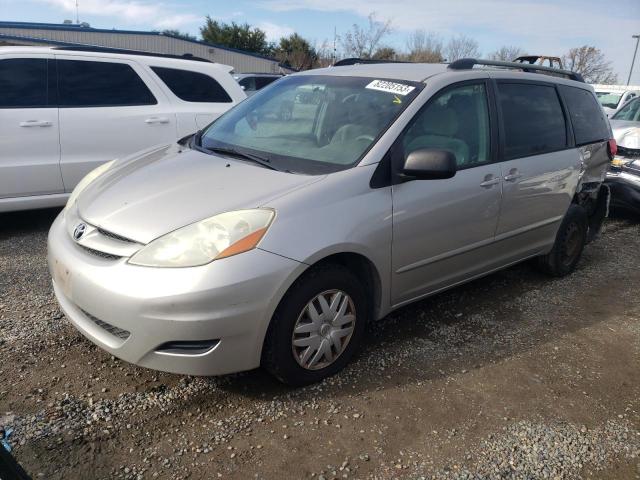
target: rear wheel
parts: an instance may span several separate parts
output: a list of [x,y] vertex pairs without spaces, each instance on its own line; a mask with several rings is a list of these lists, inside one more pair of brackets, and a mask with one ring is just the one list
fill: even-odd
[[368,307],[364,290],[358,279],[347,269],[340,265],[327,265],[312,269],[295,282],[278,307],[270,325],[263,351],[263,366],[280,380],[290,385],[299,386],[317,382],[340,371],[350,360],[361,344],[368,313]]
[[546,273],[554,276],[561,277],[570,274],[575,268],[580,258],[585,245],[587,243],[588,223],[588,218],[584,208],[575,204],[571,204],[558,231],[554,245],[551,251],[546,255],[537,258],[537,263],[539,268]]

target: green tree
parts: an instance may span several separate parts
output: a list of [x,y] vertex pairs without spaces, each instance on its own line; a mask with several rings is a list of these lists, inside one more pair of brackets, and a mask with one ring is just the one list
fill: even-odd
[[318,59],[318,55],[314,47],[305,39],[295,32],[289,36],[281,38],[278,45],[274,50],[275,57],[284,65],[300,70],[310,69],[314,67]]
[[252,27],[248,24],[238,24],[234,22],[228,23],[220,22],[207,16],[205,25],[200,29],[201,35],[204,41],[245,51],[261,54],[270,54],[270,46],[266,40],[266,33],[258,28]]
[[389,47],[381,47],[376,50],[372,56],[372,59],[379,60],[395,60],[397,57],[397,53],[393,48]]

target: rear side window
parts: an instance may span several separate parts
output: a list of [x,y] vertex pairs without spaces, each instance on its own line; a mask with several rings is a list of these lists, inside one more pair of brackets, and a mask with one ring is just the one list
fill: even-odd
[[502,120],[504,128],[504,153],[505,159],[509,159],[541,154],[562,149],[567,145],[565,120],[560,102],[554,87],[543,85],[532,84],[498,83],[498,98],[502,112]]
[[158,103],[146,85],[131,66],[120,63],[67,60],[58,60],[58,83],[59,103],[61,107],[97,107],[120,106],[152,105]]
[[572,124],[577,145],[581,145],[598,142],[609,138],[609,132],[603,112],[595,97],[589,90],[561,85],[559,88],[568,108]]
[[253,91],[257,90],[255,77],[245,77],[238,82],[241,87],[244,87],[245,92],[246,91]]
[[277,77],[257,77],[256,80],[256,90],[257,90],[261,89],[277,80],[279,78]]
[[47,59],[25,58],[10,59],[0,60],[0,108],[25,108],[46,107],[48,103],[48,94]]
[[182,100],[189,102],[214,103],[231,103],[232,100],[226,91],[216,80],[209,76],[202,73],[178,69],[159,67],[150,67],[176,96]]

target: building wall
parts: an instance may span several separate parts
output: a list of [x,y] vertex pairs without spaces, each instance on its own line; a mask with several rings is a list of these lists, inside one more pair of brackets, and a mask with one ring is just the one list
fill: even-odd
[[280,67],[277,61],[236,51],[219,48],[201,43],[188,41],[168,36],[128,32],[124,33],[108,32],[77,27],[72,30],[7,27],[0,25],[0,34],[24,37],[31,37],[22,43],[18,40],[12,39],[10,43],[26,45],[45,44],[33,39],[41,39],[98,46],[136,50],[167,54],[180,55],[187,53],[216,62],[233,66],[236,73],[251,72],[278,73],[291,73],[288,69]]

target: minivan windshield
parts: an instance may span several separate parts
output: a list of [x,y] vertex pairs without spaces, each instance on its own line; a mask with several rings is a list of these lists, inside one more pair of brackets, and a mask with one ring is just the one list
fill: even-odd
[[635,98],[624,105],[616,114],[611,117],[613,121],[614,120],[640,121],[640,98]]
[[283,78],[244,101],[220,117],[202,133],[198,147],[210,151],[235,151],[239,156],[248,154],[262,159],[278,170],[307,174],[323,174],[346,169],[354,166],[397,117],[415,98],[424,85],[416,82],[343,76],[313,75],[301,75]]

